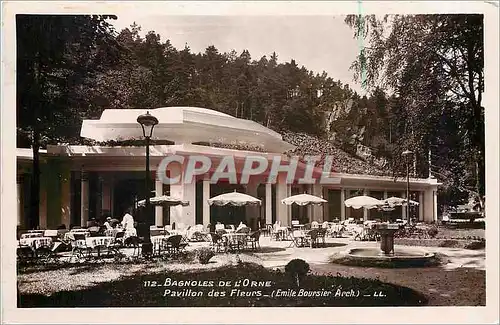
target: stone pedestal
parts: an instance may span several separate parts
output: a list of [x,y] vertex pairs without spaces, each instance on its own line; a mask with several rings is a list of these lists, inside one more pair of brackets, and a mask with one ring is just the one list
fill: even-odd
[[380,248],[382,252],[386,255],[389,255],[394,254],[394,233],[399,229],[399,225],[397,224],[377,224],[375,227],[376,231],[380,234],[381,239]]
[[381,242],[380,247],[382,252],[387,255],[395,253],[394,252],[394,238],[393,233],[385,232],[381,232],[380,234],[381,238]]

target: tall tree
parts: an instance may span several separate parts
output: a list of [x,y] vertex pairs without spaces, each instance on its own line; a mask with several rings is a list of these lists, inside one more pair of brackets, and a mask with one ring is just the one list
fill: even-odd
[[[437,145],[450,142],[445,138],[459,136],[460,144],[448,151],[446,159],[439,161],[436,172],[445,175],[451,170],[457,171],[455,164],[459,159],[466,162],[457,174],[463,175],[459,182],[455,177],[453,185],[470,194],[483,206],[484,186],[484,108],[482,104],[482,93],[484,89],[484,64],[483,15],[455,14],[457,15],[404,15],[386,16],[380,19],[374,16],[348,16],[344,21],[355,30],[354,37],[368,38],[369,45],[363,49],[352,67],[356,77],[371,87],[379,85],[394,92],[406,111],[405,130],[403,136],[406,140],[401,146],[414,148],[420,158]],[[440,127],[446,127],[446,132],[436,132]],[[421,159],[422,164],[428,159]]]
[[63,139],[76,138],[78,134],[76,127],[80,124],[78,107],[83,99],[75,95],[75,90],[84,83],[93,72],[103,69],[118,56],[113,37],[113,29],[107,21],[111,16],[42,15],[16,15],[17,44],[17,112],[18,142],[33,147],[33,164],[31,194],[31,216],[30,220],[34,223],[38,222],[40,177],[39,152],[40,146],[52,142],[57,142]]

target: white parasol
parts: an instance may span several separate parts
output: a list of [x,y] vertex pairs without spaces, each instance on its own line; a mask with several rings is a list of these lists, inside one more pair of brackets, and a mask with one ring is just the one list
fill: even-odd
[[[383,199],[384,204],[390,207],[401,206],[406,206],[407,202],[407,200],[403,198],[395,197],[391,197],[384,200]],[[412,200],[409,200],[409,204],[414,206],[418,206],[419,204],[420,203]]]
[[384,205],[384,201],[379,200],[373,197],[372,197],[364,195],[362,196],[358,196],[347,199],[344,203],[346,207],[351,207],[355,209],[366,208],[368,209],[377,208]]
[[[189,202],[188,201],[184,201],[178,198],[170,196],[160,196],[156,197],[150,198],[150,203],[151,205],[160,206],[175,206],[179,205],[184,206],[188,206]],[[146,200],[144,199],[137,202],[138,206],[145,206]]]
[[246,194],[240,193],[236,191],[232,192],[219,195],[208,200],[209,205],[226,206],[224,205],[241,206],[252,204],[261,204],[261,200]]
[[315,196],[308,194],[301,194],[297,195],[291,196],[282,200],[281,201],[282,204],[289,205],[296,204],[300,206],[304,206],[312,204],[319,205],[327,202],[325,199]]

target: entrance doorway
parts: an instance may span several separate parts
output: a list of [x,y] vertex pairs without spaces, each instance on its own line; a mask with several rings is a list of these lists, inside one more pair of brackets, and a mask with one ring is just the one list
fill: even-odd
[[128,208],[136,208],[136,202],[145,198],[144,184],[144,180],[136,179],[122,179],[115,181],[114,186],[113,205],[114,217],[120,219],[125,213]]

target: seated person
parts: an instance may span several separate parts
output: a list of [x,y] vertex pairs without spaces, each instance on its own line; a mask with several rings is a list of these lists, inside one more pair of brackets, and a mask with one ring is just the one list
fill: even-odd
[[105,221],[104,225],[106,228],[106,230],[113,230],[114,228],[111,224],[111,218],[109,217],[107,217],[106,222]]
[[237,228],[237,230],[248,227],[242,222],[241,221]]
[[109,222],[110,226],[113,228],[117,228],[119,225],[121,228],[121,224],[119,220],[115,218],[111,218]]
[[97,222],[95,218],[93,218],[88,221],[87,222],[87,228],[95,227],[98,226]]

